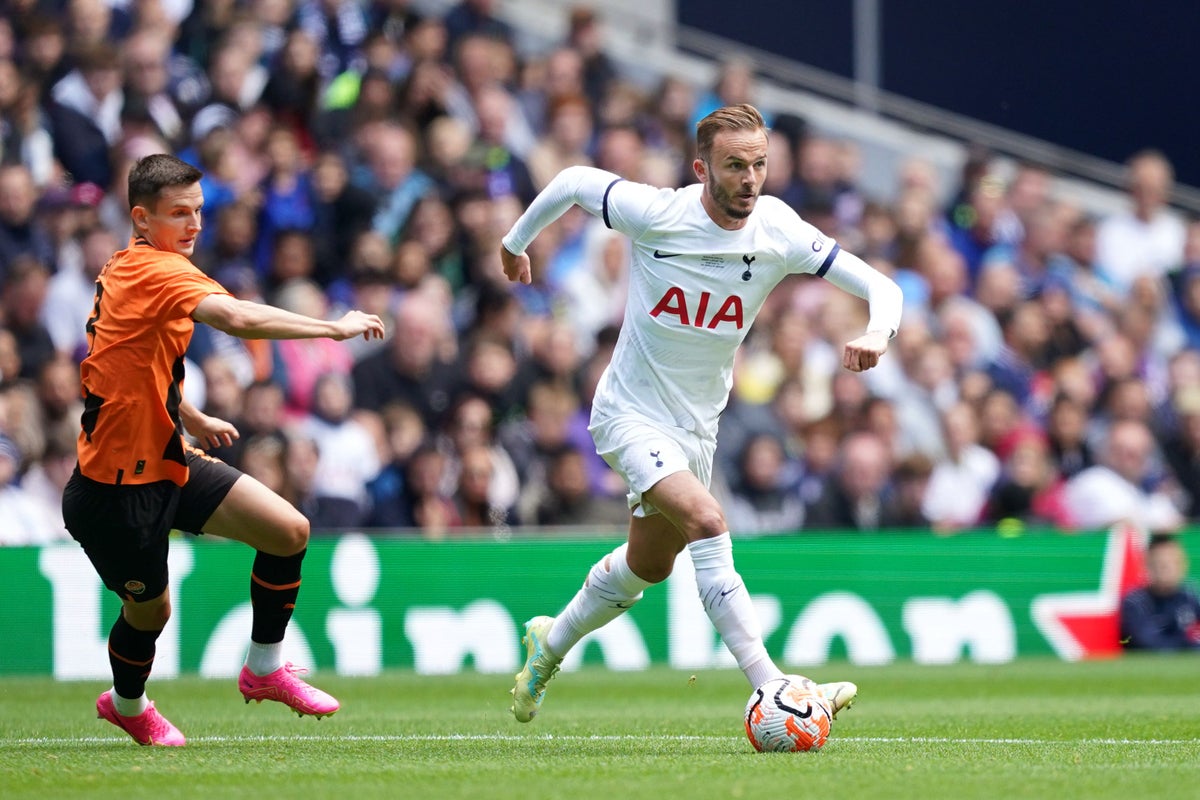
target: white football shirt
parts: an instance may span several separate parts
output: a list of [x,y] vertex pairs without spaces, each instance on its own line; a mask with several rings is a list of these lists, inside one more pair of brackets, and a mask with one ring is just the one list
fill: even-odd
[[[715,224],[701,205],[702,184],[668,190],[626,181],[611,173],[589,167],[571,167],[563,171],[543,190],[502,241],[508,252],[522,254],[533,237],[574,203],[602,218],[607,226],[628,236],[633,243],[629,295],[621,331],[612,360],[601,378],[593,402],[593,423],[600,417],[639,415],[661,424],[681,428],[710,440],[716,437],[718,420],[732,387],[734,357],[771,290],[789,273],[827,274],[841,248],[777,198],[762,195],[742,229],[728,231]],[[834,283],[864,297],[879,280],[896,291],[878,301],[872,295],[871,322],[880,330],[898,328],[901,299],[896,285],[853,257]]]
[[602,212],[606,224],[633,240],[628,303],[612,362],[601,379],[593,404],[593,413],[608,416],[634,413],[714,439],[718,420],[732,388],[734,357],[771,290],[789,273],[819,273],[831,263],[839,248],[775,197],[760,197],[744,228],[730,231],[716,225],[701,205],[701,184],[671,191],[620,180],[609,188]]

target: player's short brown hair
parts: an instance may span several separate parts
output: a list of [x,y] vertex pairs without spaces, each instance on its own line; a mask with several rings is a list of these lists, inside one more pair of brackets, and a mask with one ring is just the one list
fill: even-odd
[[204,175],[201,171],[172,155],[159,153],[147,156],[139,160],[130,171],[128,179],[128,196],[131,211],[135,206],[152,207],[157,200],[162,190],[169,187],[186,186],[199,182]]
[[719,132],[725,131],[766,129],[766,123],[758,110],[750,104],[738,104],[720,108],[705,116],[697,125],[697,155],[703,161],[708,163],[714,138]]

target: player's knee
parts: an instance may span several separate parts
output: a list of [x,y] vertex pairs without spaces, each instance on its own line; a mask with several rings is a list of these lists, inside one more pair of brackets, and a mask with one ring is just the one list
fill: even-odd
[[674,558],[668,559],[656,559],[640,561],[635,565],[631,563],[629,568],[637,577],[645,581],[656,584],[665,581],[670,575],[674,566]]
[[648,583],[661,583],[671,576],[671,572],[674,568],[674,555],[656,554],[646,557],[629,559],[629,571],[639,578]]
[[143,631],[160,631],[165,627],[171,617],[172,609],[169,598],[157,601],[151,601],[143,603],[127,603],[123,611],[126,620],[133,628]]
[[691,540],[710,538],[721,535],[729,530],[728,523],[721,508],[716,503],[705,505],[694,512],[689,521],[692,532]]
[[310,524],[308,519],[297,511],[288,518],[282,527],[283,531],[281,546],[285,551],[284,555],[293,555],[302,551],[307,547],[310,535]]

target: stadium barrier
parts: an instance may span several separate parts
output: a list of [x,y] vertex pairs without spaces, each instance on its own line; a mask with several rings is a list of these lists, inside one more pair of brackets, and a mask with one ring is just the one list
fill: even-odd
[[[957,662],[1004,663],[1024,655],[1055,654],[1064,659],[1107,657],[1119,652],[1116,611],[1119,595],[1141,580],[1143,539],[1134,531],[1119,527],[1105,534],[1069,536],[1043,532],[1009,538],[980,532],[945,538],[913,533],[795,535],[735,540],[735,556],[759,611],[770,653],[783,664],[800,667],[843,658],[864,666],[906,659],[934,665]],[[521,622],[537,613],[556,613],[577,589],[588,567],[617,543],[611,539],[556,538],[428,542],[407,538],[351,534],[311,540],[305,566],[304,584],[286,648],[291,660],[346,675],[371,675],[392,667],[445,675],[468,669],[509,674],[519,668]],[[119,602],[103,588],[80,548],[70,545],[0,549],[0,607],[10,609],[3,622],[0,674],[52,674],[61,679],[107,679],[106,637]],[[173,541],[170,555],[174,616],[159,642],[154,674],[160,678],[190,673],[216,677],[236,674],[250,628],[248,585],[252,553],[238,543],[182,536]],[[719,642],[698,601],[690,560],[684,555],[667,584],[650,588],[636,607],[570,653],[564,668],[599,662],[613,669],[636,670],[658,662],[686,670],[733,665],[732,657]],[[1200,563],[1195,542],[1186,542],[1195,563]]]

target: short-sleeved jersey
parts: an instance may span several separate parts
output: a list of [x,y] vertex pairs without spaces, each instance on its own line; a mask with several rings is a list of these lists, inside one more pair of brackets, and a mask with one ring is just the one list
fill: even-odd
[[728,231],[716,225],[701,205],[701,184],[674,190],[621,181],[612,184],[605,195],[602,212],[605,224],[633,240],[629,294],[624,320],[612,361],[602,377],[593,402],[593,415],[608,416],[635,413],[715,440],[718,421],[732,388],[734,357],[771,290],[789,273],[825,274],[840,248],[775,197],[762,196],[742,229]]
[[157,249],[140,238],[112,256],[97,278],[93,312],[86,324],[89,351],[80,368],[84,409],[77,449],[81,474],[95,481],[110,484],[142,484],[165,480],[184,486],[188,474],[179,410],[184,376],[184,355],[194,328],[191,314],[205,296],[227,292],[182,255]]

